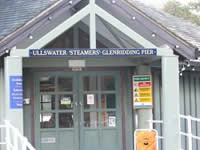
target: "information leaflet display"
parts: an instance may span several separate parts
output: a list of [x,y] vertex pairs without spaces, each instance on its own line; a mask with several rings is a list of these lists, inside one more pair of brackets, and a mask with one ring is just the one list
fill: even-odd
[[22,76],[10,76],[10,108],[13,109],[18,109],[23,108],[23,89]]
[[138,109],[139,108],[152,108],[152,82],[151,75],[134,75],[133,78],[133,102],[134,108]]

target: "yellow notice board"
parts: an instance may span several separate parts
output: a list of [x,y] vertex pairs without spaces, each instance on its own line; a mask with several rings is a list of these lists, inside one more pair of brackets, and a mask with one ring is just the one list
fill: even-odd
[[134,75],[133,78],[133,102],[134,108],[152,108],[152,100],[153,102],[152,93],[152,79],[151,75]]
[[157,150],[158,146],[157,137],[157,131],[155,130],[147,130],[137,129],[135,132],[135,143],[134,150]]

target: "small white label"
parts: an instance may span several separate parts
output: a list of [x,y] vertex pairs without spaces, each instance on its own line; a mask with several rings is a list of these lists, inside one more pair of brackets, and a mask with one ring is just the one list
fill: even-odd
[[86,66],[85,60],[69,60],[68,63],[69,67],[72,68],[78,68],[76,67],[81,68]]
[[109,116],[109,127],[116,127],[116,117],[114,116]]
[[30,104],[30,98],[25,98],[24,100],[24,104]]
[[94,103],[94,94],[87,94],[87,104],[89,105],[93,105]]
[[56,138],[54,137],[44,137],[41,139],[41,143],[56,143]]

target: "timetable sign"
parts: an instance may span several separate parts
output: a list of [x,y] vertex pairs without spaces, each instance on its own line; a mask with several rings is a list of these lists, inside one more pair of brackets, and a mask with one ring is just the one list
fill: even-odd
[[152,108],[152,79],[151,75],[134,75],[133,78],[133,102],[134,108],[138,109],[141,108]]
[[21,76],[10,76],[9,80],[10,84],[10,108],[13,109],[22,109],[23,107],[23,77]]

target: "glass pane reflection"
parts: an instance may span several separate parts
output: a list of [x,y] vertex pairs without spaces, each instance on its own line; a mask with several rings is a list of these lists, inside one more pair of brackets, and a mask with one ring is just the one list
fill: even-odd
[[105,91],[110,90],[115,90],[115,80],[113,76],[105,76],[101,77],[101,90]]
[[84,90],[85,91],[96,91],[98,86],[97,81],[97,76],[86,76],[84,77],[83,78],[83,84],[84,88],[83,86]]
[[40,116],[40,127],[43,128],[55,128],[55,113],[41,113]]
[[59,128],[73,128],[74,124],[73,119],[73,113],[59,113]]
[[90,128],[97,128],[98,126],[98,113],[96,112],[84,112],[84,126]]
[[110,112],[112,111],[108,112],[102,112],[101,115],[102,113],[101,122],[103,127],[116,127],[116,112]]
[[41,105],[41,110],[54,110],[55,108],[55,95],[41,95],[40,103]]
[[72,83],[73,85],[72,81],[72,77],[59,77],[58,80],[58,91],[73,91],[73,86]]
[[55,78],[50,76],[42,76],[44,77],[40,77],[40,92],[51,92],[55,91]]
[[112,109],[116,108],[116,99],[115,94],[106,94],[101,96],[101,101],[102,109]]
[[65,109],[72,109],[73,107],[73,95],[60,95],[59,98],[59,109],[62,109],[60,110]]

